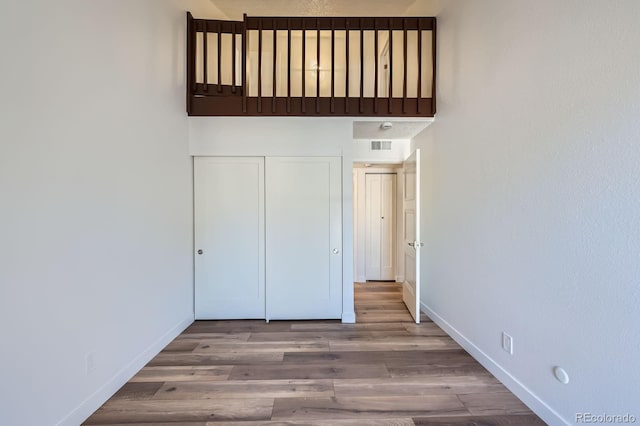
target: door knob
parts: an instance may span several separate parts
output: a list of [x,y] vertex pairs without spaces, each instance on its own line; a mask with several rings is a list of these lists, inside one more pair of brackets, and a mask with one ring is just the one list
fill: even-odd
[[200,255],[204,254],[203,253],[203,250],[201,249],[200,249],[196,252]]
[[335,254],[339,254],[339,252],[340,252],[338,248],[335,248],[331,251]]

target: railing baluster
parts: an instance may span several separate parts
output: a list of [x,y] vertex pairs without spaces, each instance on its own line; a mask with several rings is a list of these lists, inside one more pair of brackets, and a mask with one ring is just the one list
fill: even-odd
[[331,114],[335,112],[334,102],[335,96],[335,25],[334,20],[335,19],[331,18],[331,67],[331,91],[330,110]]
[[379,49],[378,43],[379,45],[377,25],[377,20],[378,19],[374,18],[374,56],[375,56],[374,60],[375,64],[374,79],[374,113],[377,113],[378,89],[379,71],[378,49]]
[[232,40],[232,93],[236,94],[236,25],[237,24],[233,23]]
[[359,29],[360,39],[360,91],[359,108],[359,112],[362,113],[363,111],[364,86],[364,34],[362,22],[360,18],[359,23],[360,31]]
[[191,115],[192,108],[191,103],[192,97],[196,88],[195,68],[196,54],[196,32],[194,19],[191,13],[187,11],[187,47],[186,51],[187,69],[187,74],[186,107],[188,115]]
[[218,21],[217,36],[217,90],[219,94],[222,90],[222,86],[221,82],[222,78],[221,65],[221,30],[222,22]]
[[317,46],[316,55],[316,62],[317,66],[316,75],[316,113],[319,113],[320,109],[320,43],[320,30],[319,19],[316,19]]
[[248,80],[246,66],[247,68],[247,58],[248,54],[247,43],[247,13],[243,14],[242,39],[242,53],[241,57],[242,63],[242,92],[243,98],[242,103],[243,109],[243,113],[247,113],[247,107],[248,85]]
[[407,35],[406,22],[406,18],[402,18],[403,36],[403,57],[404,61],[403,68],[403,91],[402,110],[403,114],[406,113],[407,86]]
[[436,45],[437,23],[436,18],[433,18],[432,39],[432,64],[433,68],[432,79],[432,90],[431,107],[431,111],[432,117],[436,112],[436,69],[437,71],[436,62],[437,57],[436,54]]
[[291,97],[291,26],[290,19],[287,19],[287,46],[288,44],[287,53],[288,57],[287,62],[288,66],[287,77],[287,100],[286,107],[287,113],[290,113]]
[[208,63],[207,52],[208,48],[207,47],[208,22],[204,21],[203,24],[203,80],[204,92],[208,91],[208,72],[207,61]]
[[349,54],[350,40],[349,19],[345,19],[346,34],[346,42],[345,49],[346,53],[345,81],[345,113],[349,113],[349,65],[350,61]]
[[418,17],[417,28],[417,34],[418,40],[417,44],[418,54],[418,73],[417,96],[417,113],[419,114],[421,109],[420,106],[421,102],[422,80],[422,38],[421,21]]
[[258,101],[257,108],[259,113],[263,112],[262,111],[262,20],[259,20],[258,27],[258,87],[258,96],[257,103]]
[[392,20],[390,17],[388,21],[389,29],[389,86],[388,109],[388,113],[391,114],[392,112],[393,85],[393,39]]
[[274,19],[272,20],[273,24],[273,71],[272,69],[273,74],[272,85],[273,85],[272,112],[275,113],[276,111],[276,68],[277,46],[277,39],[276,20]]
[[302,90],[301,109],[304,114],[306,111],[306,71],[305,67],[306,63],[306,37],[305,22],[306,21],[302,20],[302,68],[301,66],[302,72]]

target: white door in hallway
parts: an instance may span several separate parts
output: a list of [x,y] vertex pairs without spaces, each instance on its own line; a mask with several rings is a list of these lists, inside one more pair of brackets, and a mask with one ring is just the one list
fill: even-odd
[[194,159],[195,271],[195,319],[265,319],[265,313],[264,192],[264,158],[236,157],[198,157]]
[[367,280],[395,280],[396,240],[395,236],[396,220],[395,208],[396,190],[396,174],[368,173],[365,176],[365,275]]
[[403,285],[403,300],[414,319],[416,323],[420,323],[420,248],[423,244],[420,240],[420,150],[416,149],[405,161],[403,165],[404,173],[404,189],[403,204],[404,226],[403,230],[405,278]]
[[266,257],[267,319],[340,319],[342,311],[342,172],[341,157],[271,157],[266,159]]

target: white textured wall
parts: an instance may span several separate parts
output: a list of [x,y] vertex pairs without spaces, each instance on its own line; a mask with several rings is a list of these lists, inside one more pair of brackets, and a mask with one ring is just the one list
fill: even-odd
[[352,180],[353,166],[353,120],[349,118],[295,117],[190,117],[189,122],[189,137],[190,153],[195,156],[329,156],[342,157],[342,204],[343,304],[342,321],[354,323],[355,317],[353,295],[353,184]]
[[[423,148],[423,214],[425,249],[423,253],[423,302],[477,355],[501,374],[551,424],[575,423],[575,412],[618,414],[633,413],[640,422],[640,162],[640,25],[640,3],[634,0],[488,1],[444,1],[438,17],[438,113],[435,122],[413,141],[415,146]],[[557,364],[567,369],[572,382],[565,386],[555,380],[550,369]],[[500,333],[504,330],[514,337],[514,353],[512,357],[500,348]]]
[[[171,338],[193,319],[192,262],[192,164],[188,151],[188,134],[184,88],[185,8],[178,1],[57,1],[34,0],[5,2],[0,5],[0,48],[4,57],[0,71],[0,195],[0,320],[3,340],[0,355],[0,425],[28,425],[79,424]],[[95,354],[95,370],[87,375],[85,369],[86,354]]]

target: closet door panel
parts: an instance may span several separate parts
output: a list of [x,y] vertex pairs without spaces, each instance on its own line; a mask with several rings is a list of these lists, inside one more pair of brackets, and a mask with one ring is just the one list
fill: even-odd
[[264,190],[264,159],[243,157],[196,157],[194,161],[195,223],[195,319],[264,319],[265,315]]
[[341,159],[337,157],[279,157],[266,159],[266,262],[267,319],[320,319],[341,318],[342,304],[342,240]]

